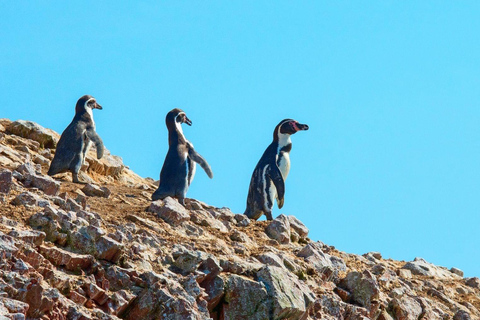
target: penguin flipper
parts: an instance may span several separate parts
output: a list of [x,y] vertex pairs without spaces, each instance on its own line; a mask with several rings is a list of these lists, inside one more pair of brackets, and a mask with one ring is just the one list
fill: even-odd
[[189,187],[191,183],[195,174],[196,169],[196,165],[194,161],[189,157],[187,157],[187,163],[188,167],[187,179],[188,185]]
[[204,170],[209,177],[209,178],[213,178],[213,173],[210,167],[210,166],[204,158],[191,147],[190,146],[188,153],[188,157],[200,165]]
[[101,159],[103,157],[104,151],[104,145],[102,140],[99,136],[95,131],[93,127],[91,127],[86,130],[86,133],[89,139],[93,141],[95,145],[97,153],[97,159]]
[[277,205],[280,210],[283,206],[284,202],[285,186],[284,180],[280,171],[276,164],[269,166],[268,175],[271,180],[275,186],[275,187],[277,191]]

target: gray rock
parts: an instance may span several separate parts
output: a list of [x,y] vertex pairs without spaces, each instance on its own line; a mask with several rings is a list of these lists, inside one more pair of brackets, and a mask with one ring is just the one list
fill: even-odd
[[465,284],[470,287],[477,289],[480,289],[480,279],[477,277],[473,277],[469,278],[466,278]]
[[41,147],[46,148],[55,148],[57,143],[59,139],[59,135],[52,130],[45,128],[34,122],[21,120],[18,120],[13,122],[6,128],[8,133],[14,134],[21,137],[33,140],[39,142]]
[[267,235],[271,238],[276,240],[282,244],[286,244],[290,243],[290,224],[289,220],[286,215],[281,214],[276,218],[272,221],[270,223],[267,227],[265,231]]
[[101,236],[95,243],[96,252],[95,256],[99,259],[107,260],[114,263],[118,262],[118,261],[123,253],[124,249],[124,245],[114,240],[107,236]]
[[46,194],[49,195],[54,196],[58,194],[60,189],[60,183],[56,181],[52,178],[48,176],[33,175],[28,178],[31,179],[31,185],[41,190]]
[[279,256],[272,252],[267,252],[256,256],[257,260],[258,260],[263,263],[270,266],[273,266],[282,268],[283,266],[282,260]]
[[464,275],[464,272],[461,270],[457,268],[453,267],[450,269],[450,273],[451,272],[461,277],[465,276]]
[[453,277],[451,272],[444,268],[438,267],[428,262],[421,258],[416,257],[414,261],[408,262],[401,268],[411,270],[411,273],[415,275],[432,276],[440,278],[451,278]]
[[207,260],[210,256],[204,252],[198,251],[185,250],[180,252],[174,252],[173,255],[176,261],[172,264],[186,273],[190,273],[196,270],[198,265],[202,262]]
[[205,289],[205,292],[208,296],[207,300],[209,313],[212,313],[219,303],[223,298],[225,293],[225,281],[223,276],[217,276],[209,280],[206,280],[201,283],[201,287]]
[[38,205],[40,199],[37,195],[30,192],[24,192],[16,196],[11,203],[18,206],[21,205],[28,207],[34,207]]
[[291,273],[277,267],[268,266],[261,269],[256,275],[258,280],[264,284],[273,305],[273,319],[300,319],[306,316],[310,305],[315,301],[315,297],[308,287],[299,281],[297,277]]
[[264,284],[249,279],[242,276],[234,275],[230,275],[225,282],[225,294],[224,298],[225,304],[223,304],[221,319],[230,320],[265,320],[270,319],[270,312],[271,304]]
[[237,222],[237,226],[242,227],[247,227],[251,223],[250,219],[246,216],[242,214],[235,214],[234,218]]
[[45,164],[47,164],[51,161],[49,160],[43,156],[39,154],[38,154],[34,156],[33,161],[34,163],[42,165]]
[[290,224],[291,228],[295,230],[295,231],[299,236],[301,238],[306,238],[308,235],[309,231],[307,227],[298,219],[294,216],[293,215],[289,215],[288,217]]
[[171,197],[167,197],[163,200],[153,201],[149,207],[147,211],[157,214],[158,217],[162,219],[169,224],[175,226],[179,226],[181,223],[190,219],[190,216],[185,208],[175,200]]
[[347,274],[346,278],[341,281],[340,286],[341,287],[349,291],[352,295],[353,301],[366,308],[372,313],[379,307],[379,303],[380,289],[375,278],[369,271],[366,270],[362,273],[357,271],[353,271]]
[[[297,257],[303,257],[305,261],[311,263],[318,272],[322,273],[326,272],[326,280],[330,280],[331,277],[336,277],[339,271],[346,271],[346,266],[344,261],[340,258],[327,254],[322,251],[323,244],[320,242],[313,242],[308,244],[297,253]],[[331,268],[331,272],[327,271]],[[331,276],[329,274],[331,273]]]

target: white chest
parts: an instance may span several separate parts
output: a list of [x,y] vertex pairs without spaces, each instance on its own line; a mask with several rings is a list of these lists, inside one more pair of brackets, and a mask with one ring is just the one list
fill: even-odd
[[86,111],[90,118],[92,122],[93,126],[94,128],[95,126],[95,124],[93,116],[92,108],[88,107],[86,107]]
[[287,177],[289,173],[290,167],[290,162],[289,153],[285,152],[281,152],[277,161],[277,164],[284,180],[286,180]]

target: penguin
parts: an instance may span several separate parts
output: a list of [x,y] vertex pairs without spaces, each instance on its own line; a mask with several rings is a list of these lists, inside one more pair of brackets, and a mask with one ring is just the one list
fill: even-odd
[[197,162],[204,170],[210,179],[214,177],[212,171],[206,160],[194,150],[193,144],[185,138],[181,125],[184,123],[191,126],[193,122],[188,118],[183,110],[176,108],[168,112],[165,120],[168,131],[168,136],[169,148],[160,173],[160,179],[159,186],[152,196],[153,201],[161,199],[170,196],[178,199],[179,203],[185,206],[184,200],[188,189],[194,177]]
[[308,125],[300,123],[291,119],[283,119],[275,128],[273,135],[273,141],[266,149],[255,168],[252,175],[247,198],[247,205],[244,214],[251,219],[257,220],[265,213],[267,220],[272,220],[272,210],[275,198],[277,200],[277,204],[280,209],[284,206],[285,182],[290,169],[290,160],[289,156],[292,146],[290,136],[299,131],[309,130]]
[[85,158],[92,143],[95,144],[98,159],[103,158],[104,148],[103,142],[95,130],[95,124],[92,110],[95,109],[103,110],[102,106],[98,104],[95,98],[89,95],[84,95],[77,101],[75,109],[75,115],[72,121],[69,125],[63,132],[58,142],[54,157],[51,163],[48,171],[48,175],[52,176],[59,173],[70,171],[72,174],[72,179],[74,183],[81,183],[78,176],[80,170],[85,161]]

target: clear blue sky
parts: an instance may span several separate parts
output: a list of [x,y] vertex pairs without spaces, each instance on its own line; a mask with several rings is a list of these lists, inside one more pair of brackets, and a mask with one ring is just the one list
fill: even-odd
[[268,1],[207,2],[203,1],[140,2],[94,1],[73,4],[65,1],[13,2],[2,1],[0,27],[0,117],[32,120],[61,133],[72,119],[76,100],[83,94],[94,95],[105,110],[94,110],[98,132],[109,149],[141,176],[158,178],[167,148],[166,113],[175,106],[184,109],[194,126],[183,128],[186,136],[209,162],[215,175],[212,181],[199,169],[188,195],[213,205],[230,207],[236,213],[243,213],[251,173],[264,150],[271,141],[274,126],[283,118],[293,118],[310,126],[310,130],[293,135],[292,167],[286,183],[285,207],[273,212],[295,215],[310,227],[310,237],[351,253],[379,251],[386,257],[407,261],[420,256],[436,264],[463,269],[467,276],[480,276],[480,3],[476,1],[349,1],[276,2]]

